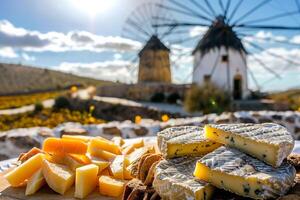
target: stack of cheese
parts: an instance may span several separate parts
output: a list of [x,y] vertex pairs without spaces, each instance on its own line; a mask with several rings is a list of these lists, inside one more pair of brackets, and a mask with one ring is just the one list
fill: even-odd
[[[166,199],[210,199],[213,195],[213,186],[232,192],[241,196],[257,199],[264,199],[275,198],[283,195],[292,187],[296,172],[293,166],[283,161],[291,152],[294,145],[294,141],[290,133],[283,127],[279,125],[269,123],[267,124],[235,124],[213,125],[206,125],[205,129],[194,127],[179,127],[166,130],[158,134],[158,143],[165,158],[180,157],[182,158],[167,159],[158,164],[153,185],[159,194]],[[193,158],[188,156],[198,156]]]
[[84,198],[93,191],[98,185],[100,194],[115,197],[121,196],[123,192],[126,181],[132,179],[129,169],[131,165],[138,161],[144,154],[151,152],[155,152],[154,146],[145,144],[143,139],[136,140],[131,143],[124,142],[122,138],[118,137],[113,138],[112,141],[99,137],[72,136],[64,135],[63,138],[48,138],[44,141],[42,150],[35,148],[20,157],[22,164],[5,175],[5,177],[12,187],[17,187],[26,185],[25,195],[31,195],[37,192],[42,186],[46,184],[56,192],[63,195],[75,184],[75,191],[74,196],[77,198]]

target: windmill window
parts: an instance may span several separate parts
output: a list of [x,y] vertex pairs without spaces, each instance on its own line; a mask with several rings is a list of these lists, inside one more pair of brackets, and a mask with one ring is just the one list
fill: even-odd
[[222,62],[228,62],[228,55],[222,55]]
[[204,75],[204,80],[205,82],[209,82],[211,79],[211,75]]

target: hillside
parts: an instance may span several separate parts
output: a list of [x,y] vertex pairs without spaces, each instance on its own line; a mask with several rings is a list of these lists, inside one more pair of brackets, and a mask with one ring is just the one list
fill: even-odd
[[85,86],[92,85],[97,86],[105,84],[112,84],[112,82],[93,79],[74,75],[57,71],[52,70],[26,66],[13,64],[8,64],[0,63],[0,95],[15,94],[30,92],[35,92],[52,90],[61,89],[68,87],[72,85],[80,85]]
[[286,91],[280,92],[278,92],[270,94],[270,98],[274,100],[277,104],[284,104],[290,109],[295,110],[299,110],[300,112],[300,89],[291,89]]

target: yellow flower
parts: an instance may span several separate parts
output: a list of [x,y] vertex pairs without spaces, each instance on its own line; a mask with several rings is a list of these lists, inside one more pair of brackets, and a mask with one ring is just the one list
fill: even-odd
[[136,115],[138,116],[135,116],[135,123],[138,124],[141,122],[142,118],[140,115]]
[[90,105],[89,109],[91,113],[95,108],[95,106],[94,105]]
[[71,93],[73,93],[77,92],[78,88],[76,86],[72,86],[70,90],[71,90]]
[[161,119],[163,122],[167,122],[169,120],[169,116],[167,114],[163,114],[165,115],[162,115]]
[[89,122],[91,123],[95,123],[96,119],[93,117],[89,117]]

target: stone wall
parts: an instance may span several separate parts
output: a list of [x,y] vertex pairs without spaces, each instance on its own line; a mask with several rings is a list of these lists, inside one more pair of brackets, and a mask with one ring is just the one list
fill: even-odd
[[102,86],[98,88],[97,89],[97,95],[101,96],[114,97],[130,99],[130,100],[149,101],[154,94],[157,93],[163,93],[167,96],[172,93],[178,93],[183,98],[187,90],[191,86],[188,84],[181,85],[162,83],[140,83],[138,84],[124,84],[112,85]]

